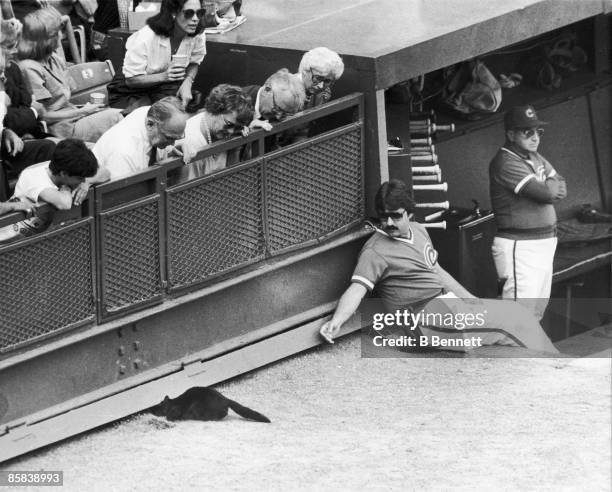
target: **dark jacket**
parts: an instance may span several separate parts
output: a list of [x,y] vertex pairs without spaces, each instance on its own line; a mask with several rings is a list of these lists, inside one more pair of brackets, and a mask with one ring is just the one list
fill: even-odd
[[32,100],[31,93],[23,77],[18,65],[14,62],[10,62],[5,69],[6,80],[5,87],[6,92],[11,100],[11,104],[7,109],[7,113],[4,119],[4,126],[9,128],[15,132],[20,137],[27,133],[29,133],[38,138],[42,136],[38,121],[34,112],[31,107]]
[[250,85],[248,86],[242,87],[243,92],[250,98],[254,109],[256,110],[255,106],[257,95],[257,93],[262,86],[260,85]]

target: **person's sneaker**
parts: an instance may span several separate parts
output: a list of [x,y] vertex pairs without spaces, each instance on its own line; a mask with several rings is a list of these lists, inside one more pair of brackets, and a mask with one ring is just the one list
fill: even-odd
[[612,223],[612,215],[606,213],[600,212],[594,208],[589,204],[584,204],[581,209],[578,213],[578,220],[584,223]]

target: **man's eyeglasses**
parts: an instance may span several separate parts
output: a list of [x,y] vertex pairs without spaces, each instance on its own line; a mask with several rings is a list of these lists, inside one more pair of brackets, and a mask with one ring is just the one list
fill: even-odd
[[166,133],[162,130],[160,130],[160,132],[163,138],[167,141],[174,141],[183,139],[185,135],[184,134],[184,133],[179,136],[178,135],[168,134]]
[[229,120],[224,116],[223,115],[222,120],[223,118],[224,128],[229,129],[236,127],[236,123],[233,122]]
[[519,131],[523,138],[531,138],[535,135],[537,134],[540,139],[543,136],[544,132],[543,128],[530,128],[526,129],[521,129],[517,130]]
[[318,85],[318,84],[322,83],[325,85],[331,85],[336,80],[334,79],[329,77],[325,77],[314,73],[312,68],[310,68],[311,79],[314,85]]
[[283,119],[285,116],[289,114],[289,112],[284,110],[278,106],[275,100],[274,93],[273,89],[272,92],[272,110],[271,110],[274,115],[275,119],[279,121]]
[[405,211],[401,211],[403,212],[379,212],[378,215],[379,220],[383,221],[387,221],[390,217],[393,220],[401,220],[404,215]]
[[238,122],[233,122],[229,120],[224,116],[223,115],[223,119],[224,129],[231,130],[242,129],[243,126],[237,123]]
[[192,9],[187,9],[182,11],[185,20],[189,20],[193,18],[195,14],[199,20],[200,19],[205,15],[206,9],[200,9],[196,10]]

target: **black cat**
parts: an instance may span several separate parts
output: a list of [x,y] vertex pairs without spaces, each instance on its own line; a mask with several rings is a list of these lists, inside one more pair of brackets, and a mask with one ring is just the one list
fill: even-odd
[[217,391],[211,388],[203,387],[192,387],[176,398],[172,399],[166,396],[162,402],[153,408],[152,413],[157,416],[165,416],[169,421],[180,420],[222,420],[228,413],[228,408],[230,408],[236,413],[244,418],[260,422],[270,423],[269,419],[263,415],[230,399],[227,398]]

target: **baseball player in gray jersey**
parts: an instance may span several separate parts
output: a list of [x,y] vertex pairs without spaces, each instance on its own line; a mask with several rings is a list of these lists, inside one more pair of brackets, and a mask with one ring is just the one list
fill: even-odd
[[504,284],[501,298],[517,300],[533,311],[538,320],[542,318],[550,296],[554,255],[557,243],[556,232],[556,213],[553,204],[566,196],[566,186],[564,178],[558,174],[549,162],[537,151],[546,123],[539,120],[533,106],[516,106],[505,115],[506,142],[493,159],[489,169],[491,202],[498,230],[492,246],[492,251],[498,277]]
[[468,314],[474,316],[480,313],[486,313],[483,323],[468,329],[462,326],[440,325],[436,323],[418,326],[419,334],[429,337],[434,336],[447,339],[456,339],[468,333],[480,336],[483,346],[496,344],[527,347],[531,349],[554,353],[558,352],[531,312],[516,303],[507,301],[475,298],[437,263],[438,254],[432,245],[426,229],[421,225],[410,220],[414,207],[414,203],[405,184],[397,179],[382,184],[376,196],[375,204],[381,227],[376,229],[361,251],[349,287],[341,297],[332,319],[321,326],[320,333],[331,344],[341,327],[358,308],[363,298],[375,289],[387,312],[404,309],[420,313],[424,316],[431,314]]

